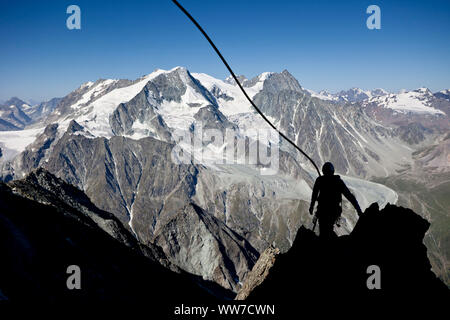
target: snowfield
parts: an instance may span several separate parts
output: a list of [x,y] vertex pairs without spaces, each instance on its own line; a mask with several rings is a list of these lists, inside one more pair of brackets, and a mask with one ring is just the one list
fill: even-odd
[[11,160],[17,155],[23,151],[24,151],[27,146],[35,141],[36,137],[41,134],[44,130],[44,128],[39,128],[37,129],[29,129],[17,131],[0,131],[0,146],[2,150],[3,155],[0,160],[0,162]]
[[403,91],[397,94],[389,94],[385,96],[375,97],[368,100],[368,103],[376,103],[381,106],[387,108],[392,109],[398,112],[405,113],[409,113],[409,112],[421,114],[446,114],[442,111],[437,109],[430,106],[429,100],[432,96],[432,94],[428,89],[424,88],[420,88],[412,91]]
[[142,78],[139,82],[138,82],[129,86],[115,89],[99,98],[90,104],[81,106],[82,104],[87,102],[109,86],[118,80],[107,80],[92,88],[84,95],[82,99],[73,105],[72,108],[75,109],[75,113],[70,115],[61,122],[67,125],[73,119],[86,128],[92,135],[110,138],[113,134],[109,122],[109,117],[118,106],[118,105],[129,101],[137,95],[151,79],[152,79],[163,73],[171,72],[170,71],[158,70]]
[[[227,117],[241,113],[249,113],[254,111],[251,105],[239,88],[239,87],[214,78],[204,73],[192,73],[192,76],[201,82],[201,83],[210,93],[214,88],[218,88],[223,93],[233,98],[231,102],[219,97],[220,111]],[[250,98],[253,98],[256,94],[262,90],[264,82],[271,74],[270,72],[265,72],[259,76],[259,81],[253,86],[244,88]]]

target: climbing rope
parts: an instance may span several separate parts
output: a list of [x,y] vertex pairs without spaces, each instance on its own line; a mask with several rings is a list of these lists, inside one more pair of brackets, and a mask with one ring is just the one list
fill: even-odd
[[306,157],[313,165],[317,171],[318,175],[321,176],[320,170],[312,159],[299,147],[285,135],[273,125],[255,104],[250,98],[231,68],[221,53],[215,45],[208,35],[198,23],[182,5],[175,0],[172,0],[175,5],[190,19],[203,35],[213,48],[228,70],[239,87],[242,92],[253,107],[264,120],[281,136],[286,140]]

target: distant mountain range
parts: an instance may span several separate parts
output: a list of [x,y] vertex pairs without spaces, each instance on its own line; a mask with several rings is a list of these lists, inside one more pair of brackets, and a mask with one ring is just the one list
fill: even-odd
[[[44,168],[64,181],[81,189],[99,209],[112,213],[142,245],[151,244],[161,248],[170,263],[185,271],[217,283],[227,290],[238,292],[244,280],[262,252],[272,244],[285,252],[291,247],[299,227],[311,221],[307,210],[315,177],[314,168],[285,141],[280,141],[279,170],[275,175],[260,175],[266,169],[262,163],[236,163],[235,156],[222,152],[231,145],[209,141],[191,147],[180,143],[176,144],[193,157],[188,163],[177,163],[172,160],[176,132],[183,131],[192,136],[199,127],[214,129],[224,134],[229,131],[254,143],[254,130],[270,130],[268,126],[245,99],[233,79],[220,80],[205,74],[189,72],[186,68],[179,67],[169,70],[159,70],[135,80],[102,79],[85,83],[66,96],[31,106],[16,97],[0,106],[0,176],[3,181],[22,179],[37,168]],[[450,164],[447,147],[448,142],[450,102],[447,90],[434,94],[425,88],[394,94],[379,89],[368,92],[356,88],[334,95],[323,92],[317,94],[303,88],[287,70],[277,73],[265,72],[251,80],[240,75],[239,80],[254,101],[271,121],[312,157],[320,167],[325,161],[333,161],[337,171],[351,188],[364,208],[377,201],[380,206],[401,201],[421,189],[408,190],[408,184],[394,185],[394,179],[407,172],[407,182],[429,173],[445,186],[449,180]],[[450,212],[430,210],[431,206],[424,204],[420,212],[433,223],[426,239],[435,273],[448,282],[448,262],[450,249],[446,241]],[[357,218],[346,202],[339,235],[352,231]],[[434,222],[444,225],[444,230],[432,228]],[[441,206],[443,199],[439,198],[432,207]],[[247,151],[236,156],[247,157]],[[446,186],[439,191],[448,191]]]
[[319,91],[318,93],[311,90],[306,90],[313,96],[325,100],[340,102],[348,102],[352,103],[357,102],[375,102],[381,104],[385,107],[401,112],[432,113],[440,113],[439,109],[435,111],[431,105],[435,99],[441,99],[450,100],[450,95],[449,94],[450,90],[448,89],[433,93],[427,88],[422,87],[414,90],[402,90],[397,93],[392,93],[380,88],[372,90],[363,90],[359,88],[353,88],[335,93],[331,93],[325,90]]
[[44,102],[32,106],[17,97],[13,97],[0,105],[0,131],[17,130],[23,129],[27,126],[38,121],[47,116],[53,111],[61,99],[59,98],[54,98],[46,102]]
[[352,88],[348,90],[343,90],[336,93],[331,93],[326,90],[322,90],[317,93],[311,90],[308,90],[312,96],[325,100],[335,101],[340,102],[360,102],[367,99],[377,96],[382,96],[388,94],[388,92],[380,88],[366,91],[359,88]]

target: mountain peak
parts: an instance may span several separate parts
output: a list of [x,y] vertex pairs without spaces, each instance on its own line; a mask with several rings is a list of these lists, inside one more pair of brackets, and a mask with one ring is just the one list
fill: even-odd
[[381,88],[377,88],[372,90],[365,90],[357,87],[353,87],[347,90],[342,90],[338,92],[333,94],[326,90],[322,90],[317,93],[311,90],[308,90],[312,96],[324,100],[329,100],[339,102],[360,102],[369,99],[373,97],[382,96],[389,94],[387,91]]
[[385,95],[389,94],[389,92],[382,88],[376,88],[371,91],[372,93],[372,95],[381,96],[381,95]]
[[428,88],[423,87],[413,90],[402,89],[399,93],[392,93],[381,96],[374,96],[363,103],[367,105],[377,106],[383,108],[393,109],[395,112],[407,114],[407,113],[422,114],[444,114],[443,111],[435,107],[435,96]]
[[291,73],[286,69],[285,69],[280,73],[287,76],[293,77]]
[[265,72],[259,76],[260,81],[264,81],[264,85],[269,90],[273,90],[277,91],[282,90],[289,90],[301,92],[305,92],[297,80],[290,72],[285,69],[281,73],[271,72]]
[[436,97],[442,99],[450,100],[450,89],[447,89],[434,93],[435,98]]
[[423,94],[430,95],[432,94],[431,90],[427,89],[429,88],[423,87],[419,87],[421,88],[418,88],[415,90],[412,91],[417,92]]
[[[233,85],[237,85],[236,81],[231,74],[223,81],[226,83]],[[245,83],[249,81],[247,77],[243,75],[238,75],[236,76],[240,84],[245,85]]]
[[12,97],[4,103],[4,106],[10,106],[15,105],[15,106],[20,108],[21,107],[24,105],[27,105],[27,103],[19,98],[17,97]]

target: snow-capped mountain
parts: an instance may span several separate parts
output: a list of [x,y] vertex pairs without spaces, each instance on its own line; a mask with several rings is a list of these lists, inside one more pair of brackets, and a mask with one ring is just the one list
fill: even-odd
[[389,127],[396,128],[396,135],[410,144],[419,144],[423,142],[430,133],[445,133],[450,125],[448,116],[450,115],[449,90],[443,90],[433,94],[428,88],[419,88],[415,90],[402,90],[398,93],[390,93],[382,89],[376,89],[368,91],[357,88],[353,88],[346,91],[342,91],[334,94],[326,91],[321,91],[318,93],[308,90],[311,96],[322,100],[326,100],[337,104],[356,103],[365,108],[364,113],[380,124]]
[[14,106],[20,108],[25,108],[25,109],[29,107],[30,105],[24,101],[20,99],[17,97],[12,97],[12,98],[8,100],[2,104],[2,107],[9,107]]
[[27,115],[24,111],[31,107],[27,103],[16,97],[13,97],[0,106],[0,131],[9,130],[17,130],[22,129],[28,124],[32,121]]
[[346,91],[341,91],[339,92],[335,95],[338,99],[338,101],[347,102],[361,102],[361,101],[375,97],[382,96],[386,95],[388,93],[384,89],[378,88],[370,91],[366,91],[359,88],[352,88]]
[[310,93],[312,97],[315,97],[323,100],[334,101],[338,101],[338,99],[335,95],[331,93],[326,90],[322,90],[318,92],[308,89],[305,90]]
[[[204,74],[189,73],[185,68],[178,67],[168,71],[159,70],[134,81],[109,79],[86,83],[58,102],[52,113],[43,121],[32,126],[29,136],[25,131],[18,136],[30,137],[45,130],[43,125],[58,124],[57,135],[62,136],[74,121],[83,128],[78,133],[90,138],[97,137],[110,138],[117,135],[138,139],[149,136],[165,142],[173,141],[172,133],[177,130],[190,130],[201,120],[204,125],[223,130],[227,127],[245,135],[251,129],[269,129],[268,125],[255,113],[236,85],[232,84],[231,80],[222,81]],[[310,96],[287,71],[279,74],[266,72],[250,80],[243,81],[247,91],[286,134],[309,151],[317,162],[322,163],[327,159],[334,159],[340,172],[363,177],[378,172],[379,174],[395,168],[394,161],[384,162],[373,155],[386,151],[386,144],[380,140],[379,132],[386,136],[393,134],[391,129],[375,125],[357,108],[349,109],[345,112],[324,101],[315,103]],[[317,113],[315,117],[324,119],[316,123],[311,119],[303,125],[299,116],[312,117],[311,111]],[[8,143],[5,147],[19,153],[23,151],[23,144]],[[213,146],[202,146],[202,153],[214,158]],[[332,144],[341,151],[332,153],[321,147],[325,144]],[[345,116],[346,112],[357,112],[359,119],[353,119]],[[355,149],[351,156],[344,154],[352,145]],[[364,164],[374,162],[369,173]],[[277,96],[287,101],[272,101]],[[337,133],[340,141],[330,137]],[[308,166],[307,162],[302,158],[298,159]]]
[[35,122],[45,118],[52,113],[61,99],[62,98],[55,98],[38,104],[32,105],[16,97],[14,97],[0,105],[0,131],[19,130],[31,125]]
[[365,112],[376,121],[385,125],[396,127],[399,135],[404,140],[410,143],[417,144],[425,141],[427,135],[434,133],[437,134],[445,134],[450,126],[449,116],[450,114],[450,101],[438,95],[434,94],[427,88],[420,88],[412,91],[403,90],[398,93],[393,93],[383,96],[375,97],[362,101],[361,105],[365,108]]
[[[0,133],[0,146],[3,152],[3,180],[15,179],[38,167],[44,167],[66,181],[83,189],[99,207],[116,215],[144,243],[149,241],[157,243],[166,251],[173,262],[185,270],[215,281],[225,287],[236,291],[239,283],[251,268],[255,258],[251,253],[260,251],[273,242],[287,250],[302,219],[291,220],[290,215],[298,211],[298,206],[309,197],[311,178],[290,155],[285,155],[280,166],[298,174],[293,177],[286,175],[262,177],[256,165],[211,165],[209,159],[221,157],[218,149],[207,144],[193,152],[196,161],[185,164],[172,162],[173,134],[176,130],[190,130],[201,123],[205,128],[228,129],[243,134],[231,119],[239,113],[251,114],[250,104],[243,99],[237,87],[202,74],[191,74],[184,68],[175,68],[167,71],[159,70],[135,81],[119,80],[102,80],[86,83],[62,99],[47,118],[22,131],[8,131]],[[268,73],[251,80],[248,90],[253,95],[260,91]],[[204,213],[188,206],[192,201],[208,211]],[[279,212],[291,213],[279,219],[274,216]],[[199,227],[194,230],[186,225],[187,220]],[[282,224],[286,230],[281,233],[275,232]],[[244,210],[250,201],[254,205]],[[238,231],[238,239],[231,235]],[[264,122],[258,125],[268,127]],[[176,236],[167,237],[168,233]]]
[[33,105],[32,106],[25,109],[24,112],[31,118],[33,122],[36,122],[40,120],[45,118],[51,114],[57,106],[61,100],[61,98],[53,98],[48,101],[46,101]]
[[325,90],[322,90],[317,93],[311,90],[307,90],[312,96],[323,100],[327,100],[345,103],[346,101],[351,103],[356,102],[360,102],[372,98],[372,97],[383,96],[389,93],[383,89],[379,88],[372,90],[363,90],[359,88],[352,88],[348,90],[343,90],[336,93],[331,93]]
[[450,100],[450,89],[445,89],[447,90],[442,90],[438,92],[434,93],[434,96],[438,98],[447,99],[445,100]]
[[[185,68],[179,67],[169,70],[158,70],[134,81],[110,79],[87,82],[43,111],[41,121],[32,121],[22,130],[0,131],[2,180],[17,179],[36,168],[43,167],[64,180],[82,189],[99,208],[114,213],[142,243],[155,242],[161,246],[172,262],[184,269],[236,291],[256,258],[247,252],[261,252],[271,243],[285,250],[289,248],[300,225],[310,221],[307,208],[315,175],[312,165],[285,142],[281,141],[279,153],[279,169],[277,174],[261,175],[261,163],[239,163],[237,158],[248,155],[247,150],[236,156],[223,152],[230,144],[205,142],[192,146],[178,142],[176,133],[185,132],[191,137],[199,127],[213,129],[222,134],[230,132],[239,137],[247,137],[249,146],[255,139],[255,130],[270,130],[269,126],[252,108],[232,79],[220,80],[205,74],[191,73]],[[397,202],[397,194],[387,187],[361,179],[376,176],[389,176],[412,162],[413,145],[399,132],[397,127],[377,122],[359,103],[344,105],[328,99],[318,99],[304,89],[288,71],[278,73],[266,72],[252,79],[239,78],[249,95],[274,124],[300,146],[320,165],[331,160],[346,182],[354,188],[362,208],[377,200],[381,204]],[[171,161],[175,144],[193,157],[186,163]],[[339,233],[345,233],[354,225],[355,217],[352,211],[344,211],[345,222]],[[187,227],[187,223],[198,226],[195,230]],[[355,90],[352,98],[363,94]]]
[[371,90],[363,90],[359,88],[353,88],[335,93],[331,93],[325,90],[323,90],[317,93],[311,90],[307,90],[312,96],[320,99],[344,103],[347,102],[353,103],[358,102],[364,105],[376,105],[380,107],[391,109],[397,112],[402,113],[429,114],[441,114],[445,113],[436,106],[436,100],[443,99],[449,100],[450,89],[449,89],[434,93],[434,94],[427,88],[422,87],[414,90],[402,90],[397,93],[390,93],[383,89],[379,88]]
[[402,113],[432,114],[436,115],[439,114],[444,114],[444,112],[434,107],[433,104],[435,97],[429,89],[425,88],[421,88],[411,91],[402,91],[396,94],[389,94],[381,96],[371,97],[364,102],[365,105],[374,104],[378,105],[380,107],[391,109],[397,112]]

